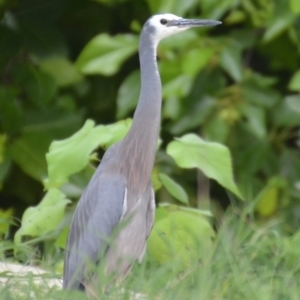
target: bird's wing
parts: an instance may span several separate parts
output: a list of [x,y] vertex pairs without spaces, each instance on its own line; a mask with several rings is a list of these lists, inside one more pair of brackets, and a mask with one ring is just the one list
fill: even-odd
[[107,239],[110,235],[124,213],[122,204],[126,203],[126,183],[122,176],[118,175],[102,175],[101,168],[98,168],[81,198],[74,214],[70,231],[66,250],[64,276],[64,288],[74,288],[78,289],[82,288],[82,284],[87,270],[85,268],[90,261],[94,265],[99,259],[101,254],[107,250]]

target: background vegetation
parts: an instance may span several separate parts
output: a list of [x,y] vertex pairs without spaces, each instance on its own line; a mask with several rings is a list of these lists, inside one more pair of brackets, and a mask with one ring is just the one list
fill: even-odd
[[[105,149],[125,135],[139,95],[138,35],[143,24],[150,15],[160,12],[169,12],[186,17],[222,20],[223,25],[213,28],[194,29],[163,41],[158,48],[159,66],[163,84],[163,97],[161,141],[153,174],[157,203],[170,203],[159,208],[156,226],[149,241],[150,263],[156,278],[167,278],[157,265],[174,264],[172,252],[179,253],[195,246],[193,239],[187,239],[186,234],[204,236],[200,243],[206,247],[183,256],[171,271],[177,275],[190,268],[196,259],[205,262],[187,286],[192,285],[195,299],[200,292],[210,300],[212,294],[216,298],[243,299],[256,297],[299,299],[300,290],[295,283],[299,278],[300,174],[300,2],[296,0],[230,0],[148,1],[116,0],[1,0],[0,5],[0,211],[1,250],[2,259],[11,259],[26,263],[41,264],[61,271],[63,252],[71,215],[75,205]],[[162,231],[174,240],[172,220],[177,224],[189,224],[176,237],[171,249],[165,249],[158,233]],[[177,283],[186,281],[179,279],[166,293],[172,297],[188,290]],[[130,278],[130,286],[141,285]],[[211,284],[203,284],[214,275]],[[150,293],[151,282],[148,277],[149,286],[145,290]],[[142,272],[146,267],[142,267],[134,272]],[[207,166],[203,157],[211,163]],[[292,289],[285,290],[288,283]],[[152,290],[157,281],[153,280]]]

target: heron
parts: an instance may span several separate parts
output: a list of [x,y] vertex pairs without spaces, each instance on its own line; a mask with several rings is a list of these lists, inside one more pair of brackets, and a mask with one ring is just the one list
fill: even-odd
[[[221,21],[197,19],[186,19],[169,13],[155,15],[148,19],[142,29],[139,44],[139,55],[141,75],[141,87],[139,99],[133,118],[131,128],[123,139],[109,148],[105,153],[99,165],[83,193],[76,207],[71,224],[66,247],[63,282],[63,288],[67,289],[84,290],[89,283],[88,271],[90,264],[97,265],[100,261],[104,263],[106,274],[114,273],[120,279],[124,278],[131,268],[135,261],[140,262],[144,256],[147,238],[151,231],[154,222],[155,212],[155,196],[151,181],[151,173],[154,165],[160,128],[162,93],[162,87],[156,59],[156,51],[158,43],[163,39],[192,27],[211,26],[221,24]],[[125,226],[118,226],[124,221]],[[112,241],[108,239],[113,236]]]

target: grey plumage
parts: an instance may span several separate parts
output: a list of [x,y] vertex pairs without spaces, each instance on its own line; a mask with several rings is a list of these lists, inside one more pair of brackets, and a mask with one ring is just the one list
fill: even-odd
[[[204,26],[221,24],[217,21],[201,20],[186,20],[171,14],[155,15],[145,23],[141,34],[139,48],[141,75],[141,89],[139,102],[134,115],[132,126],[124,139],[107,150],[100,164],[80,199],[73,217],[66,249],[63,287],[70,289],[83,289],[89,280],[87,276],[89,262],[96,265],[102,256],[106,271],[110,273],[115,272],[120,279],[125,276],[135,260],[141,260],[145,251],[146,241],[153,225],[155,208],[154,193],[151,183],[151,174],[155,157],[160,125],[161,103],[161,83],[156,60],[156,48],[159,41],[164,38],[193,26]],[[107,243],[113,232],[113,244]],[[125,225],[116,230],[123,220]]]

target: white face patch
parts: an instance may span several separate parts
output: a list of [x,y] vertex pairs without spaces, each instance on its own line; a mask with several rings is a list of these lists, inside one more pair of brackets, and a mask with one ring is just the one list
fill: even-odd
[[185,28],[174,26],[168,26],[164,24],[164,20],[169,21],[182,19],[182,18],[172,14],[166,13],[168,14],[163,14],[155,15],[148,20],[147,25],[147,26],[151,26],[154,29],[152,37],[153,37],[153,41],[157,44],[161,40],[167,37],[186,30],[189,28]]

